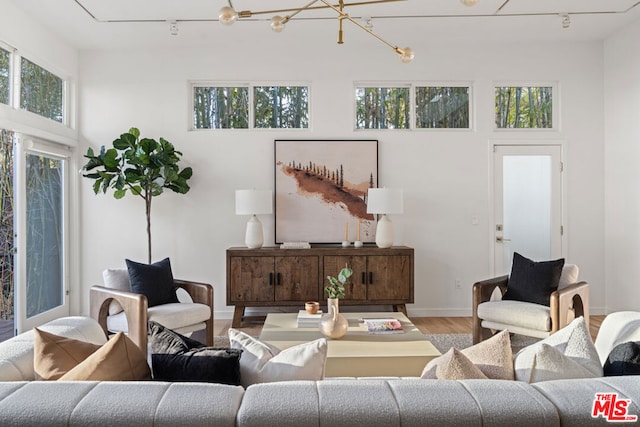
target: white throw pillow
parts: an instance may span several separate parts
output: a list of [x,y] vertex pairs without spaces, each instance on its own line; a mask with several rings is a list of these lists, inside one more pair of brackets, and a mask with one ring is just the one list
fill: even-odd
[[602,366],[585,321],[583,317],[579,317],[566,326],[544,340],[524,348],[517,353],[514,359],[515,376],[517,380],[530,383],[555,379],[590,378],[603,376]]
[[319,339],[282,350],[261,341],[241,331],[230,328],[228,332],[231,348],[243,350],[240,360],[241,385],[245,388],[252,384],[268,382],[299,380],[320,380],[324,378],[325,366],[327,351],[327,342],[325,338]]
[[[424,369],[421,375],[421,379],[460,379],[462,378],[446,376],[448,371],[442,367],[451,364],[461,364],[460,360],[463,356],[478,369],[483,374],[485,378],[512,380],[514,379],[513,365],[513,357],[510,340],[509,331],[505,330],[498,333],[492,337],[477,344],[462,350],[457,354],[448,355],[449,352],[430,361]],[[470,372],[466,379],[482,378],[473,372]],[[464,371],[454,369],[454,372],[466,372]]]

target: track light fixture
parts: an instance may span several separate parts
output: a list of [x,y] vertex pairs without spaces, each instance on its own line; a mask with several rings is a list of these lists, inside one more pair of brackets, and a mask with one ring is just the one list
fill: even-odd
[[[414,53],[412,49],[408,47],[402,48],[392,44],[374,32],[369,24],[371,20],[370,17],[366,26],[362,24],[344,12],[344,8],[350,6],[358,6],[370,4],[393,2],[406,0],[378,0],[360,1],[356,3],[345,3],[344,0],[339,0],[337,5],[332,4],[327,0],[313,0],[299,8],[289,9],[254,11],[236,11],[229,0],[229,6],[222,7],[219,12],[219,21],[225,25],[230,25],[240,19],[250,17],[261,14],[275,14],[270,21],[271,29],[275,32],[280,32],[284,30],[286,23],[302,11],[318,9],[331,9],[336,12],[339,26],[338,33],[338,44],[344,43],[343,21],[347,20],[376,38],[393,49],[399,56],[400,61],[404,63],[410,63],[414,58]],[[319,2],[325,5],[313,6]],[[292,12],[284,16],[278,14]]]
[[571,24],[571,19],[569,15],[570,14],[565,13],[560,15],[561,18],[562,28],[565,29],[569,28]]
[[478,2],[478,0],[460,0],[462,4],[468,7],[470,7],[476,5]]

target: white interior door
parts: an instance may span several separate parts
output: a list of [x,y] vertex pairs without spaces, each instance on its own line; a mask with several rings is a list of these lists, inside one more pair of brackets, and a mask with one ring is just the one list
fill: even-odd
[[562,165],[560,145],[494,145],[494,267],[496,275],[508,274],[511,268],[513,253],[517,252],[526,257],[538,261],[556,259],[562,257]]

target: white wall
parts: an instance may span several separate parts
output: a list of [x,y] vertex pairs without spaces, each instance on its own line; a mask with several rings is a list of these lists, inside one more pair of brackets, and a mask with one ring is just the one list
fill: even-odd
[[[193,166],[192,190],[185,196],[168,193],[154,200],[153,213],[154,260],[170,256],[175,277],[211,282],[215,286],[216,318],[229,318],[233,309],[226,306],[225,248],[242,245],[246,218],[234,216],[234,190],[242,188],[273,188],[273,139],[378,138],[380,185],[404,188],[405,214],[394,216],[397,243],[416,248],[415,303],[408,307],[410,315],[471,315],[471,286],[474,281],[490,277],[490,233],[489,140],[561,140],[564,144],[566,172],[567,261],[580,265],[582,278],[591,282],[592,312],[605,310],[603,128],[602,43],[453,45],[427,39],[412,47],[418,55],[413,65],[400,64],[393,53],[371,37],[354,32],[343,46],[335,45],[332,33],[315,33],[311,23],[308,31],[292,32],[289,38],[275,42],[267,29],[258,36],[233,37],[206,48],[83,52],[80,56],[80,127],[82,150],[110,143],[118,134],[135,125],[146,136],[167,138],[184,153],[184,165]],[[305,131],[189,131],[188,80],[308,82],[311,87],[312,129]],[[353,81],[468,81],[473,85],[475,130],[459,132],[353,131]],[[124,266],[124,258],[146,260],[143,201],[129,196],[122,200],[93,195],[88,179],[81,184],[82,210],[82,283],[85,288],[100,282],[103,268]],[[559,132],[514,133],[493,131],[493,82],[499,80],[526,82],[559,82],[562,126]],[[267,242],[274,241],[273,216],[263,216]],[[454,290],[454,279],[462,280],[463,290]],[[88,294],[84,297],[83,311],[88,312]],[[398,33],[393,39],[408,39],[407,34]],[[471,225],[471,217],[478,216],[479,225]]]
[[640,57],[636,54],[640,48],[640,20],[618,32],[606,41],[604,54],[605,62],[604,86],[605,90],[605,163],[606,177],[605,186],[606,284],[606,306],[610,311],[627,309],[634,310],[640,309],[640,294],[639,290],[640,278],[640,241],[640,169],[638,165],[640,158]]

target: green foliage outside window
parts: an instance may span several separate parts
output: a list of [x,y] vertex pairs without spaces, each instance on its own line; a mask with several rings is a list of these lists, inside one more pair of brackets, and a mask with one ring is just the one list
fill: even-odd
[[14,191],[13,180],[14,172],[13,149],[13,133],[0,128],[0,291],[0,319],[13,319],[14,271],[14,255],[15,251],[14,242]]
[[470,112],[469,103],[469,87],[416,87],[416,128],[469,128],[469,116]]
[[21,66],[21,81],[20,108],[56,121],[62,123],[63,121],[63,103],[64,81],[50,72],[22,57]]
[[356,87],[356,129],[410,129],[410,91],[409,87]]
[[495,102],[496,124],[497,128],[552,128],[553,124],[552,97],[553,99],[552,87],[495,87]]
[[249,122],[249,94],[248,87],[194,87],[194,129],[247,129]]
[[10,69],[10,53],[0,48],[0,103],[9,105],[9,98],[10,76],[9,77]]
[[254,87],[254,116],[255,128],[308,128],[309,124],[309,89],[305,86],[262,86],[258,87]]

